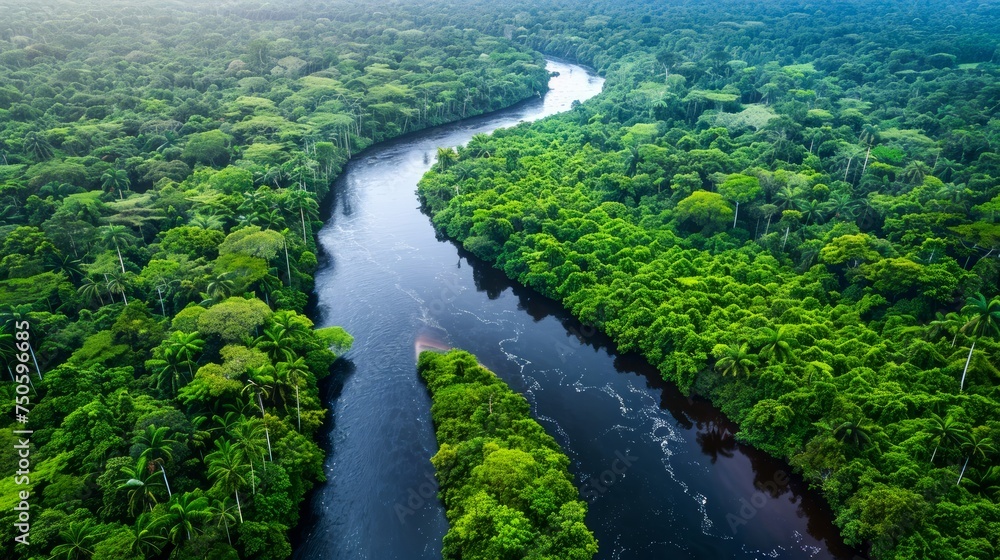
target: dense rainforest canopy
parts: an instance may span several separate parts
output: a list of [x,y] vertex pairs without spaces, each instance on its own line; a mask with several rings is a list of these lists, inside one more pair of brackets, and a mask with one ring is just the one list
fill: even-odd
[[[608,76],[607,93],[561,117],[476,139],[456,152],[444,151],[420,192],[439,227],[474,252],[611,334],[623,350],[637,349],[680,387],[707,395],[741,426],[739,437],[789,461],[826,496],[848,541],[871,546],[876,558],[996,558],[1000,519],[999,423],[1000,291],[1000,123],[999,6],[988,2],[774,2],[599,0],[230,3],[0,0],[0,359],[13,378],[20,354],[12,327],[26,320],[30,326],[32,544],[13,548],[16,462],[10,454],[0,464],[0,556],[31,558],[286,558],[292,551],[286,535],[306,491],[322,477],[322,452],[312,439],[326,414],[315,385],[351,338],[338,328],[317,329],[305,315],[316,261],[317,206],[349,157],[375,141],[513,104],[545,89],[543,53],[587,63]],[[0,408],[13,419],[15,383],[3,382]],[[7,428],[1,445],[17,444]]]
[[[15,480],[18,458],[5,451],[0,468],[0,556],[7,558],[287,558],[292,553],[287,531],[297,523],[305,493],[323,477],[323,452],[313,439],[327,412],[316,386],[339,354],[351,346],[351,337],[338,327],[317,329],[305,314],[317,261],[314,233],[319,227],[319,204],[350,155],[385,138],[506,106],[541,92],[548,81],[541,54],[471,29],[418,22],[403,9],[381,18],[366,5],[345,3],[284,12],[246,3],[215,7],[195,2],[54,2],[5,4],[0,40],[0,349],[5,426],[14,419],[16,386],[24,385],[29,422],[11,428],[30,428],[30,477]],[[30,493],[30,532],[23,545],[14,541],[21,490]],[[8,451],[19,441],[7,427],[0,438]],[[27,345],[14,326],[29,324]]]
[[506,558],[557,558],[563,560],[589,560],[597,551],[597,543],[583,521],[588,507],[582,500],[568,470],[569,460],[556,442],[530,415],[530,405],[524,397],[514,392],[492,372],[481,366],[471,354],[456,349],[444,354],[434,351],[422,351],[418,363],[418,370],[433,398],[432,413],[439,449],[432,459],[451,528],[444,538],[443,559],[490,560]]

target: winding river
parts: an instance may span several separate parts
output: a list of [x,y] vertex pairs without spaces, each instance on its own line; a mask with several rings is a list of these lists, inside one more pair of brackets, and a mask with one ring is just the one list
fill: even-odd
[[601,92],[603,80],[579,66],[550,60],[548,69],[558,72],[545,96],[497,113],[429,130],[372,148],[348,164],[329,201],[330,219],[318,236],[325,256],[316,280],[318,325],[343,325],[355,338],[355,346],[338,365],[324,395],[332,408],[332,425],[327,434],[327,483],[316,490],[297,542],[297,559],[431,560],[440,558],[441,538],[448,529],[429,460],[436,450],[427,393],[416,373],[414,346],[419,341],[465,348],[531,401],[535,416],[566,450],[583,496],[589,501],[588,524],[597,535],[601,559],[722,559],[787,558],[850,559],[854,552],[841,543],[824,503],[781,463],[736,442],[730,434],[734,427],[706,401],[691,400],[666,384],[640,356],[617,353],[609,339],[584,327],[553,302],[512,282],[449,241],[437,238],[428,217],[417,208],[416,183],[433,162],[437,147],[464,144],[474,135],[568,110],[574,100],[585,100]]

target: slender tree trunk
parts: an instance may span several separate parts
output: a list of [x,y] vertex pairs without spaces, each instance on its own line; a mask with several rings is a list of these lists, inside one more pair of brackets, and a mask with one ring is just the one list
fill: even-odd
[[242,514],[241,504],[240,503],[238,489],[235,489],[235,494],[238,510],[239,515],[241,524],[244,522]]
[[159,301],[161,305],[161,311],[164,317],[165,316],[166,316],[164,303],[163,301],[161,288],[158,285],[157,289],[158,293]]
[[964,463],[962,470],[956,484],[957,487],[960,483],[963,477],[967,467],[970,457],[968,455]]
[[735,210],[733,226],[731,227],[735,228],[737,221],[739,210],[739,201],[736,201],[736,206]]
[[300,206],[300,215],[302,227],[303,239],[304,244],[307,244],[306,231],[306,227],[304,217],[304,211],[301,205]]
[[28,347],[34,364],[36,368],[36,372],[38,375],[40,380],[42,380],[42,373],[37,361],[32,345],[31,345],[29,341]]
[[163,467],[162,463],[160,464],[161,468],[161,472],[163,476],[168,494],[168,498],[172,498],[172,492],[171,492],[167,478],[164,467]]
[[290,286],[291,283],[290,264],[287,248],[287,240],[283,243],[286,260],[286,270],[288,278],[288,285]]
[[297,384],[295,388],[296,394],[296,405],[297,411],[298,429],[301,433],[301,415],[300,410],[299,389]]
[[935,448],[932,454],[930,461],[932,464],[936,455],[937,450],[939,449],[940,443],[935,447]]
[[269,458],[273,463],[273,457],[269,435],[269,431],[266,424],[266,418],[264,412],[264,408],[262,402],[262,398],[260,392],[258,392],[258,398],[260,407],[262,414],[262,420],[264,421],[264,425],[266,438],[268,449]]
[[867,167],[867,166],[869,159],[871,150],[871,146],[869,146],[866,155],[861,174],[863,178],[863,176]]
[[784,236],[781,250],[784,251],[785,246],[786,244],[790,229],[790,226],[787,226],[786,229]]
[[960,383],[960,392],[962,392],[964,388],[964,381],[966,377],[966,374],[970,364],[973,351],[975,346],[976,340],[973,340],[965,365]]
[[123,275],[126,272],[124,267],[123,260],[118,244],[115,242],[116,249],[118,257],[120,261],[120,264]]

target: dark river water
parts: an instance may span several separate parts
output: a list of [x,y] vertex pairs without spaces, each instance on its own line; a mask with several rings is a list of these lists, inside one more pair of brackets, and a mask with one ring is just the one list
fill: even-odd
[[433,162],[437,147],[465,144],[473,135],[567,111],[574,100],[585,100],[601,92],[603,80],[579,66],[550,60],[549,69],[559,72],[546,96],[492,115],[430,130],[368,150],[349,164],[329,199],[331,217],[319,236],[326,259],[316,277],[318,325],[343,325],[355,338],[354,348],[341,360],[325,395],[332,408],[332,426],[328,433],[327,483],[316,490],[297,543],[297,559],[438,559],[447,522],[438,500],[430,460],[437,448],[429,413],[430,399],[416,372],[414,346],[419,340],[467,349],[531,401],[535,417],[564,448],[581,491],[590,504],[587,522],[599,541],[601,559],[852,558],[852,552],[842,544],[823,504],[784,464],[734,441],[731,424],[707,402],[689,399],[663,381],[641,357],[617,353],[608,339],[582,326],[555,303],[513,282],[448,241],[437,238],[428,217],[420,211],[415,191],[417,181]]

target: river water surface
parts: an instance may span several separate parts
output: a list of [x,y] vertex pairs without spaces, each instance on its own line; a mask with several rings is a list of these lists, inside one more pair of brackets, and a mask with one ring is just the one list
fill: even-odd
[[318,236],[325,256],[316,278],[318,326],[341,325],[355,337],[354,348],[339,362],[326,396],[332,409],[332,427],[328,433],[327,483],[316,490],[297,545],[297,559],[433,560],[441,557],[441,539],[448,528],[428,460],[437,450],[430,417],[430,399],[416,372],[414,346],[419,342],[458,347],[469,351],[532,402],[534,415],[571,457],[571,470],[589,505],[588,524],[598,537],[601,559],[849,559],[853,552],[842,544],[820,497],[808,491],[783,463],[733,441],[731,424],[707,402],[685,398],[639,356],[618,354],[609,340],[579,324],[553,302],[513,282],[448,241],[437,238],[428,217],[420,211],[415,191],[417,181],[434,161],[437,147],[463,145],[474,135],[568,110],[574,100],[585,100],[600,93],[604,80],[578,66],[549,60],[549,69],[558,72],[545,96],[495,114],[429,130],[366,151],[348,165],[329,200],[330,219]]

